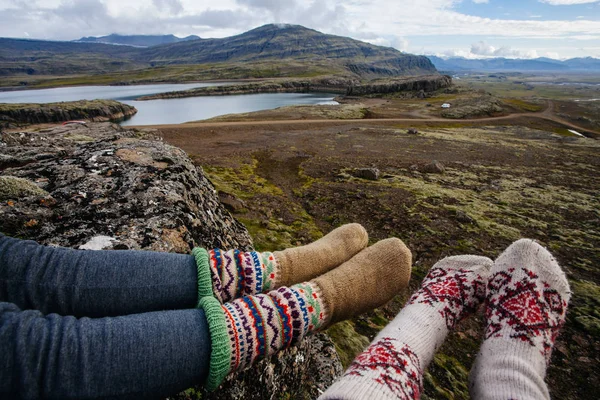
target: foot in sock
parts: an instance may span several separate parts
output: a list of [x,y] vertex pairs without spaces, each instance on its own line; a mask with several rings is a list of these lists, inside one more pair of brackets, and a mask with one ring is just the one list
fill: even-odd
[[360,224],[348,224],[334,230],[322,238],[308,245],[274,252],[245,252],[238,250],[223,251],[219,249],[207,250],[197,248],[193,250],[198,264],[199,298],[211,292],[222,304],[243,296],[269,292],[282,286],[289,286],[312,279],[342,264],[367,246],[368,234]]
[[556,261],[547,250],[532,240],[523,239],[514,243],[495,261],[488,287],[486,314],[486,328],[485,339],[470,374],[470,388],[472,397],[478,399],[550,399],[544,380],[546,370],[557,335],[564,322],[570,295],[570,291],[567,279]]
[[268,293],[241,297],[223,305],[211,297],[201,299],[201,305],[204,309],[210,326],[212,344],[210,374],[206,386],[210,390],[215,389],[229,372],[246,368],[262,357],[266,357],[299,341],[309,333],[323,329],[334,322],[360,314],[387,302],[408,284],[411,268],[411,253],[401,240],[387,239],[365,249],[343,264],[311,281],[279,288]]
[[485,257],[465,255],[445,258],[432,267],[421,286],[394,320],[381,331],[366,351],[357,357],[341,379],[332,385],[320,399],[324,400],[329,399],[418,399],[422,391],[423,371],[431,361],[435,352],[442,344],[449,331],[453,329],[456,323],[474,311],[483,300],[489,272],[493,262]]

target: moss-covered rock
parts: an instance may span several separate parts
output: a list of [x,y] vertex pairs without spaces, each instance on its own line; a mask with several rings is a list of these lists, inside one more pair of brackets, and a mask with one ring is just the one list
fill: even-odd
[[10,176],[0,176],[0,201],[13,200],[17,200],[22,197],[27,197],[31,196],[44,197],[49,195],[47,192],[39,187],[34,183],[26,179]]

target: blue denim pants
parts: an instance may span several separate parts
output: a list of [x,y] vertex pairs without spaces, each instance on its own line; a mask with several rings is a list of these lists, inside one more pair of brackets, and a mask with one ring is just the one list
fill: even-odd
[[197,299],[196,265],[193,256],[140,251],[86,251],[42,246],[34,242],[15,239],[0,235],[0,398],[55,398],[59,399],[118,398],[159,398],[173,394],[204,381],[207,375],[211,348],[208,326],[203,310],[194,309]]

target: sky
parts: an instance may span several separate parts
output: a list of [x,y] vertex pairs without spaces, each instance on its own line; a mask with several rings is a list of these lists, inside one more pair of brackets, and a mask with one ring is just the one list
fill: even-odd
[[286,23],[302,25],[326,33],[346,36],[416,54],[478,58],[498,57],[519,58],[549,57],[559,59],[590,56],[600,58],[600,0],[249,0],[0,0],[0,37],[14,37],[56,40],[71,40],[86,36],[100,36],[112,33],[127,34],[174,34],[178,36],[197,35],[203,38],[225,37],[237,34],[268,23]]

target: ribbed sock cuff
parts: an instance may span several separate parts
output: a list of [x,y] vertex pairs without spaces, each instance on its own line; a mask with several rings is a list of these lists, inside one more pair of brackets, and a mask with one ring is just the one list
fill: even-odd
[[211,339],[211,354],[209,370],[209,375],[205,384],[205,388],[209,391],[213,391],[218,388],[231,369],[230,361],[231,355],[230,341],[228,335],[225,317],[221,304],[218,300],[211,296],[207,296],[200,299],[198,307],[203,309],[208,323]]
[[202,248],[197,247],[192,250],[192,255],[194,256],[197,268],[198,298],[197,308],[200,308],[200,303],[203,298],[208,297],[214,298],[211,274],[210,269],[208,252]]

